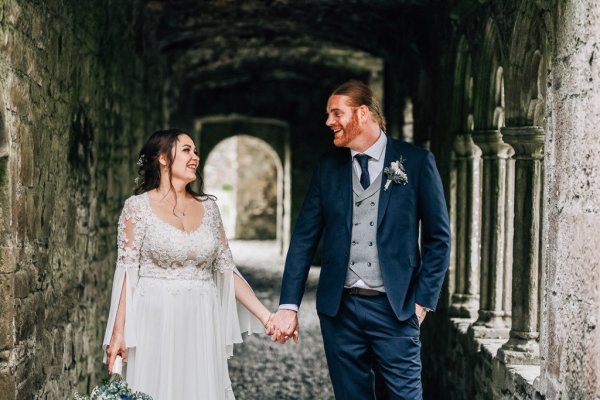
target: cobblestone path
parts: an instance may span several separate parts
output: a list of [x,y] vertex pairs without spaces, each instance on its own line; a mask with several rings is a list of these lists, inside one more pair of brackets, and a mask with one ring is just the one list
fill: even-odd
[[[284,345],[273,343],[267,335],[252,335],[244,339],[244,344],[236,345],[233,356],[229,361],[230,374],[235,395],[237,400],[314,400],[326,400],[333,399],[333,391],[330,383],[315,304],[315,293],[319,270],[314,268],[309,275],[306,292],[301,306],[300,319],[300,343],[296,345],[291,341]],[[234,258],[241,272],[254,289],[257,295],[271,310],[275,310],[278,304],[283,264],[282,258],[278,256],[272,243],[250,242],[238,242],[232,241],[231,246]]]

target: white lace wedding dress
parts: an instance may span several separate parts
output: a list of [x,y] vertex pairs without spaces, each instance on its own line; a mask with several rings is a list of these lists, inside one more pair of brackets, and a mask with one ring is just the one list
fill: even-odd
[[202,225],[192,232],[184,232],[162,220],[151,210],[148,193],[127,198],[118,225],[118,255],[113,285],[110,310],[103,344],[104,350],[110,343],[121,292],[125,290],[126,301],[125,342],[128,350],[125,377],[131,388],[150,395],[156,400],[217,400],[234,398],[228,373],[227,358],[232,356],[233,344],[242,341],[241,333],[265,332],[262,324],[235,300],[234,275],[239,273],[234,264],[224,233],[217,205],[210,198],[202,202],[205,210]]

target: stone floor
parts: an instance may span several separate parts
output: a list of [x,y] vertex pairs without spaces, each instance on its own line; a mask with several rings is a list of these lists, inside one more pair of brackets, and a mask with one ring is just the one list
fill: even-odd
[[[309,275],[307,286],[300,313],[300,343],[296,345],[292,342],[282,345],[273,342],[265,335],[253,335],[246,338],[243,344],[236,346],[233,358],[229,360],[230,375],[237,400],[270,400],[333,399],[333,393],[327,370],[326,362],[315,304],[315,292],[319,270],[315,267]],[[277,308],[283,267],[283,259],[277,252],[274,242],[244,242],[232,241],[230,245],[235,261],[243,275],[249,282],[260,299],[272,310]]]

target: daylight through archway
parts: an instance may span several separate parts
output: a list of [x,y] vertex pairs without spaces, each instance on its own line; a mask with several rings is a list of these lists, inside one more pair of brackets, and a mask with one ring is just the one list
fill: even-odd
[[246,240],[277,240],[280,223],[278,213],[279,204],[282,200],[281,189],[283,178],[282,164],[274,150],[263,140],[247,135],[236,135],[221,142],[210,152],[205,163],[204,170],[206,192],[215,195],[220,208],[226,234],[229,239]]

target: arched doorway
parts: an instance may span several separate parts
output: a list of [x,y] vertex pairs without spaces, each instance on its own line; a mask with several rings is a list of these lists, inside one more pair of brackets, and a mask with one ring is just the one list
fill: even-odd
[[217,144],[209,154],[204,165],[204,172],[206,192],[217,196],[225,230],[228,238],[242,240],[276,240],[278,228],[278,204],[282,201],[280,188],[283,182],[283,167],[277,155],[270,145],[262,140],[249,135],[237,135],[226,139]]
[[253,118],[235,115],[202,118],[196,121],[195,135],[199,145],[201,161],[207,192],[217,196],[228,238],[246,240],[276,240],[280,253],[287,251],[290,235],[290,165],[289,128],[285,122],[271,119]]

